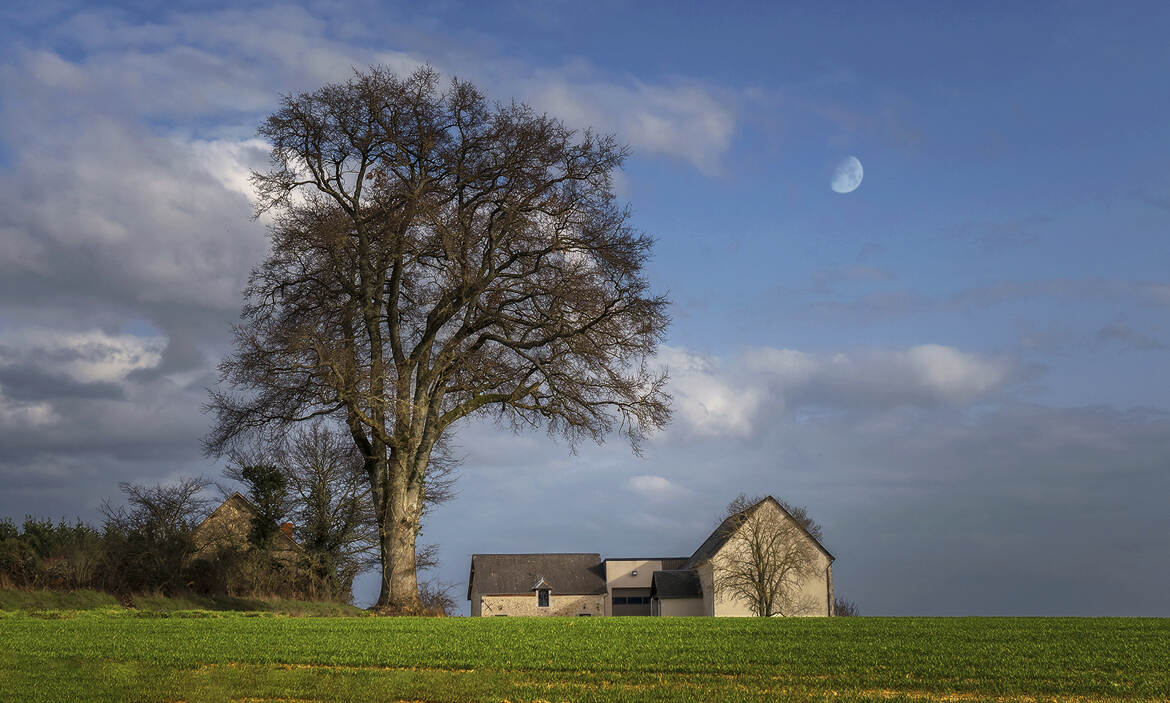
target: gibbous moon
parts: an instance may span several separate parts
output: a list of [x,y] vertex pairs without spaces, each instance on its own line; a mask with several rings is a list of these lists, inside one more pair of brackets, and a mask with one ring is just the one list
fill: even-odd
[[834,192],[845,194],[856,190],[861,184],[863,177],[863,168],[861,163],[855,156],[848,156],[838,164],[831,179],[830,186]]

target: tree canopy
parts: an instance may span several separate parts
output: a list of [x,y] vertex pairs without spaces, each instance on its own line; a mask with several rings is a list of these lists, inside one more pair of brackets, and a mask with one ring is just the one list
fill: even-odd
[[272,169],[254,174],[260,213],[272,216],[270,252],[250,278],[234,353],[220,365],[224,386],[211,393],[216,422],[205,443],[209,453],[221,453],[247,435],[331,415],[346,426],[368,474],[379,530],[383,583],[379,604],[417,604],[414,551],[433,450],[454,423],[472,414],[487,414],[513,428],[541,428],[574,441],[620,433],[634,446],[670,419],[665,375],[648,365],[668,325],[666,297],[653,294],[643,273],[653,240],[629,226],[630,211],[613,196],[612,177],[628,153],[613,137],[576,131],[519,103],[491,103],[470,83],[453,79],[444,91],[437,72],[425,67],[404,78],[375,67],[346,82],[287,97],[259,130],[272,146]]

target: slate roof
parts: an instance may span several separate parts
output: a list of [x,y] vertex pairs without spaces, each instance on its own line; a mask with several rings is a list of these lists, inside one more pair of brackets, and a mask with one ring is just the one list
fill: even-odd
[[651,597],[656,597],[661,599],[682,598],[696,598],[702,596],[701,583],[698,575],[695,571],[678,569],[655,571],[652,576]]
[[599,553],[545,553],[541,554],[472,554],[471,567],[468,584],[468,597],[470,601],[473,588],[481,594],[530,594],[542,578],[555,594],[603,594],[607,592],[603,564]]
[[[770,495],[755,504],[726,518],[697,549],[681,568],[686,569],[692,569],[704,563],[714,556],[726,543],[734,531],[734,522],[743,515],[752,512],[764,503],[770,501],[785,514],[791,518],[791,514],[777,501]],[[824,554],[829,558],[830,562],[836,559],[820,542],[797,523],[805,533]]]

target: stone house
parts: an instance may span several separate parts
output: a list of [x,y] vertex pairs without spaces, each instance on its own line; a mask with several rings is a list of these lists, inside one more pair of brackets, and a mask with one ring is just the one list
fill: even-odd
[[[253,522],[259,512],[255,505],[239,492],[235,492],[205,518],[194,530],[193,537],[195,548],[194,557],[209,556],[224,548],[241,549],[247,547]],[[273,557],[291,564],[296,562],[305,549],[293,539],[293,523],[285,522],[275,536],[272,552]]]
[[467,595],[473,616],[753,616],[750,603],[715,589],[720,572],[737,546],[744,516],[766,518],[789,528],[795,539],[804,540],[811,558],[793,589],[793,601],[802,604],[796,614],[804,616],[831,616],[833,607],[832,554],[794,519],[778,501],[769,496],[743,511],[727,518],[689,557],[604,558],[598,553],[476,554],[472,556]]

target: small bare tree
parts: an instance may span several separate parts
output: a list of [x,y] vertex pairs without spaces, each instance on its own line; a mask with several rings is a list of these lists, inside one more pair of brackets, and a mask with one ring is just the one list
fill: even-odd
[[834,597],[833,615],[839,617],[857,617],[861,615],[860,610],[854,602],[838,597]]
[[262,212],[273,216],[270,254],[251,276],[234,354],[220,365],[226,390],[213,391],[210,406],[217,419],[204,448],[217,456],[248,435],[327,415],[344,424],[361,459],[375,511],[382,576],[378,605],[417,608],[416,551],[434,448],[459,420],[474,414],[487,415],[515,427],[542,427],[572,441],[621,433],[634,444],[670,419],[665,375],[647,365],[666,330],[668,300],[651,293],[643,272],[653,241],[629,227],[629,212],[612,193],[612,175],[627,153],[612,137],[572,131],[556,120],[514,103],[492,103],[468,82],[453,80],[444,91],[434,70],[424,67],[405,79],[376,67],[345,82],[285,98],[259,131],[272,144],[272,170],[254,174]]
[[[814,611],[816,603],[801,593],[803,580],[813,572],[816,562],[816,549],[805,527],[770,498],[748,498],[742,494],[729,504],[726,517],[718,528],[728,539],[716,559],[714,574],[714,590],[720,597],[745,601],[755,614],[762,617],[799,615]],[[804,510],[803,516],[811,522]]]
[[102,502],[101,511],[105,518],[104,526],[106,557],[109,563],[106,578],[108,588],[118,592],[161,588],[169,592],[176,592],[185,588],[184,565],[195,550],[193,538],[195,529],[208,514],[212,502],[205,492],[211,483],[202,477],[183,478],[168,484],[146,485],[120,482],[119,487],[126,496],[126,506],[116,506],[108,500]]

